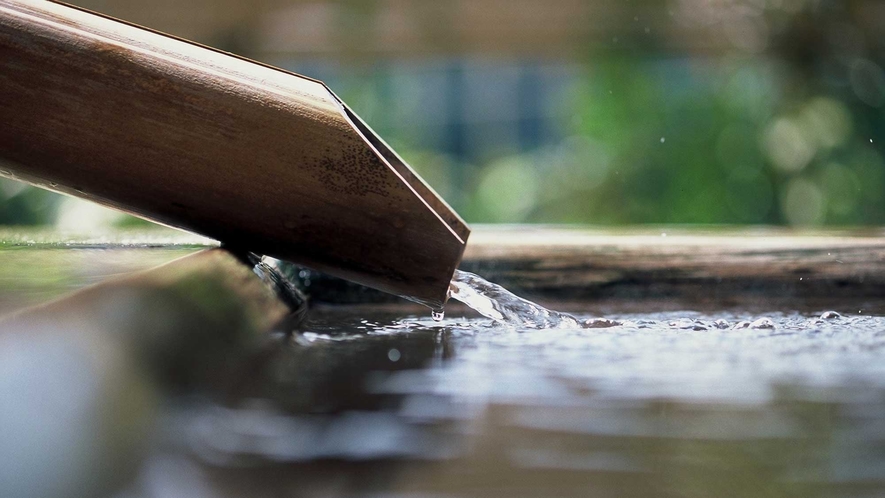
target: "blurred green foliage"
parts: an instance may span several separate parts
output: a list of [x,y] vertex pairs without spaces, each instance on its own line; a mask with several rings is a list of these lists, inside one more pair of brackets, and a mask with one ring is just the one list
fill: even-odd
[[[562,105],[573,111],[563,123],[563,140],[531,151],[493,158],[481,166],[445,165],[468,174],[440,174],[438,160],[427,163],[427,153],[404,153],[431,184],[439,188],[468,221],[620,224],[645,223],[777,224],[794,225],[872,225],[885,223],[885,164],[882,159],[885,89],[881,44],[875,35],[857,27],[857,12],[838,2],[715,2],[722,9],[746,7],[747,18],[757,14],[767,28],[764,33],[740,33],[735,42],[744,48],[715,54],[667,54],[656,48],[667,43],[645,28],[614,38],[612,46],[589,56],[584,73]],[[740,13],[722,21],[741,22]],[[453,176],[463,179],[457,186],[450,183]]]
[[804,88],[800,96],[783,92],[781,74],[787,69],[776,62],[742,61],[668,63],[664,68],[622,57],[596,63],[594,73],[579,90],[576,103],[580,118],[573,126],[574,136],[564,146],[580,146],[563,161],[549,162],[542,155],[525,159],[535,163],[536,180],[548,185],[535,208],[525,214],[525,220],[552,222],[641,223],[750,223],[810,225],[827,224],[879,224],[885,220],[883,201],[883,165],[879,150],[868,130],[880,127],[881,114],[865,115],[866,105],[847,95],[815,88]]

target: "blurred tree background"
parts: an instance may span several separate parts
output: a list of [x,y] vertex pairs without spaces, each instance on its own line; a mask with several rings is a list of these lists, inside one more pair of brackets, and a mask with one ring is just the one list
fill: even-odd
[[[879,225],[885,223],[885,165],[882,158],[885,93],[885,4],[876,0],[601,0],[593,3],[580,0],[339,0],[192,1],[74,0],[77,4],[289,69],[325,81],[384,137],[469,222],[525,222],[611,224],[646,223],[690,223],[814,225]],[[0,182],[0,223],[76,226],[133,222],[128,219],[7,180]]]

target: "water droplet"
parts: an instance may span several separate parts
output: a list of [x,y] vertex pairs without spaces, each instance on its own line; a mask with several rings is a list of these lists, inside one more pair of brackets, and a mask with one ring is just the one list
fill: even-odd
[[749,324],[749,327],[753,329],[772,329],[776,328],[774,322],[770,318],[764,317],[756,320]]
[[712,325],[718,329],[725,329],[729,328],[730,324],[727,320],[723,319],[717,319]]
[[834,319],[842,317],[841,316],[838,312],[832,311],[827,311],[823,313],[822,313],[820,317],[821,320],[827,320]]
[[387,354],[388,358],[391,362],[396,362],[401,358],[401,354],[399,350],[395,348],[389,350]]
[[665,137],[661,137],[660,141],[661,143],[665,143],[666,139]]
[[443,320],[445,314],[444,310],[432,310],[431,312],[431,316],[433,320],[438,322]]

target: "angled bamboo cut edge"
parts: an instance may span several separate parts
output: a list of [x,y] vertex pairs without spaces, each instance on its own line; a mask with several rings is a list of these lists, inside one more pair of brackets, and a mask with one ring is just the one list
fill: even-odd
[[234,247],[287,260],[367,286],[437,307],[445,302],[449,281],[462,256],[470,230],[454,211],[419,178],[400,157],[321,82],[60,3],[32,0],[0,0],[0,122],[0,175],[89,200],[164,224],[202,234]]

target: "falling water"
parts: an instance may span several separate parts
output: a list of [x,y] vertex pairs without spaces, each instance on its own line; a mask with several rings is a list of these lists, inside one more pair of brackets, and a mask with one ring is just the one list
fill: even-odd
[[571,315],[547,309],[535,303],[519,297],[500,286],[490,282],[472,273],[456,270],[449,291],[450,297],[463,303],[481,314],[498,322],[517,327],[537,329],[560,328],[580,328],[586,326],[599,326],[583,323]]
[[[594,318],[580,320],[569,314],[547,309],[535,303],[517,296],[501,286],[488,281],[473,273],[456,270],[449,289],[449,297],[460,301],[480,314],[497,322],[513,327],[525,329],[548,329],[605,328],[637,324],[604,318]],[[746,319],[733,324],[721,319],[709,324],[687,318],[668,322],[668,326],[681,329],[706,330],[710,328],[721,329],[776,329],[777,325],[767,316],[750,321]],[[813,324],[818,325],[832,319],[842,317],[838,312],[826,311]],[[444,317],[443,312],[438,310],[433,312],[433,319],[440,322]],[[655,323],[646,321],[639,324],[641,328]]]

